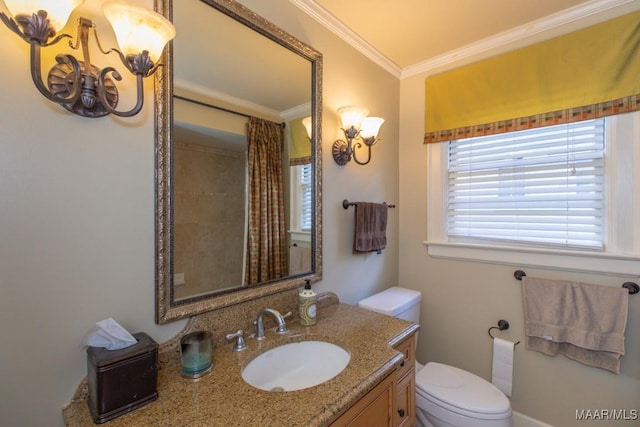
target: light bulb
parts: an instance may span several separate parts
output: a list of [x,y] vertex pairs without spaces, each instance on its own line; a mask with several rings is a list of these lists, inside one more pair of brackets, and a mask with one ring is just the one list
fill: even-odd
[[309,139],[312,139],[312,120],[311,116],[308,116],[302,119],[302,123],[305,128]]
[[366,117],[362,122],[360,133],[361,137],[366,139],[371,138],[376,138],[378,134],[380,128],[384,121],[384,119],[377,117]]
[[172,23],[161,15],[151,10],[119,1],[107,1],[103,6],[103,12],[113,27],[122,55],[138,55],[145,50],[149,52],[149,57],[154,63],[158,61],[166,44],[176,36],[176,30]]
[[13,17],[21,15],[31,16],[41,10],[46,11],[50,24],[54,29],[57,32],[64,27],[72,11],[81,4],[85,0],[4,0],[7,9]]
[[343,129],[347,130],[353,127],[357,130],[359,130],[361,126],[363,120],[368,114],[368,110],[365,108],[353,106],[346,106],[338,109],[338,112],[342,119]]

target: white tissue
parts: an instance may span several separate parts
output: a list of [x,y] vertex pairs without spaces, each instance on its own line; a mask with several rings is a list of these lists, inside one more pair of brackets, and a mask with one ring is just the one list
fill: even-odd
[[83,345],[86,345],[96,347],[103,347],[109,350],[116,350],[125,348],[137,343],[137,340],[124,328],[113,319],[111,318],[107,318],[96,323],[94,327],[86,334],[83,340]]
[[512,390],[513,363],[514,353],[514,348],[515,344],[513,342],[494,337],[492,372],[492,383],[507,396],[511,396]]

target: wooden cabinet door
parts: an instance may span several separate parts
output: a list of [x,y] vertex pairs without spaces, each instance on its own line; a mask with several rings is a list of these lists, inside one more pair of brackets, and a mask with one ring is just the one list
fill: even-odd
[[335,421],[331,426],[336,427],[392,427],[394,420],[393,414],[394,390],[395,373],[392,373],[348,410]]
[[410,427],[415,426],[416,419],[415,408],[415,336],[412,335],[393,347],[398,351],[404,354],[404,358],[397,370],[382,381],[331,424],[331,427]]
[[398,381],[396,389],[395,421],[394,426],[407,427],[415,425],[416,414],[415,413],[415,374],[412,368],[403,378]]
[[415,394],[415,334],[393,347],[403,354],[404,358],[397,370],[396,375],[396,381],[394,385],[394,395],[395,399],[394,406],[394,427],[406,427],[415,426],[416,421]]

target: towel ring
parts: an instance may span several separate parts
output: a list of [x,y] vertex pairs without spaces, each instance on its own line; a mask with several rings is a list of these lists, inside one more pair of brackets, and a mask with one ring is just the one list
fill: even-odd
[[[509,322],[506,320],[502,319],[498,321],[498,326],[493,326],[488,329],[488,334],[492,339],[496,339],[495,338],[491,333],[492,329],[497,329],[501,331],[504,330],[508,330],[510,326]],[[521,342],[519,341],[514,344],[514,346],[519,344]]]

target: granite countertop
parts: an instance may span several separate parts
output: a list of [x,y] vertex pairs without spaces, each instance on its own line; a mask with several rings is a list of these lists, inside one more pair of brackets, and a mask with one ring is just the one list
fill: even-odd
[[[158,400],[103,424],[107,427],[125,426],[129,427],[146,426],[322,426],[328,425],[395,369],[404,357],[391,347],[418,331],[417,324],[348,305],[339,303],[322,308],[319,313],[317,324],[309,327],[301,326],[296,318],[287,322],[290,332],[285,335],[276,335],[272,327],[266,333],[267,339],[260,341],[247,337],[248,350],[233,353],[231,344],[216,347],[213,354],[214,366],[211,373],[195,381],[181,377],[179,365],[161,363],[158,376]],[[240,375],[242,367],[259,354],[273,347],[293,341],[314,340],[318,339],[341,345],[352,353],[350,362],[340,374],[325,383],[306,389],[281,393],[259,390],[245,383]],[[94,425],[85,399],[76,399],[63,410],[67,427]]]

